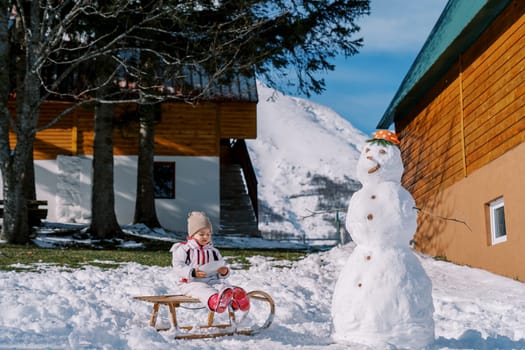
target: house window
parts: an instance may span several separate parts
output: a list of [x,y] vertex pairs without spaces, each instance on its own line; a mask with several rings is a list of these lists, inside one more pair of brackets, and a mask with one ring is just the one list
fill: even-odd
[[490,219],[491,239],[492,245],[506,241],[507,237],[506,230],[505,218],[504,205],[504,201],[502,197],[489,203]]
[[154,184],[155,198],[164,199],[175,199],[175,162],[154,162]]

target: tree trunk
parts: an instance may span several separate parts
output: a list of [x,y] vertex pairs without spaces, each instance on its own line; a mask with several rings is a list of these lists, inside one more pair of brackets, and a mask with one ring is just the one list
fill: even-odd
[[[116,218],[115,210],[114,187],[113,122],[115,110],[115,105],[110,103],[102,103],[98,102],[95,107],[93,168],[92,201],[91,209],[92,213],[92,221],[89,230],[95,238],[108,239],[122,236],[122,232]],[[100,57],[97,61],[97,67],[101,71],[96,73],[102,79],[111,73],[111,62],[109,58],[105,57]],[[97,99],[103,99],[110,94],[111,90],[107,86],[100,88],[97,92]]]
[[15,167],[14,162],[6,168],[2,168],[4,198],[4,207],[2,231],[1,238],[12,244],[24,244],[28,243],[30,239],[31,229],[28,223],[28,219],[26,201],[23,195],[23,188],[22,183],[16,175],[16,171],[12,171]]
[[[26,162],[26,167],[23,187],[24,193],[24,198],[29,201],[30,200],[36,200],[36,185],[35,172],[33,152],[33,147],[31,147],[31,151],[29,152],[27,161]],[[33,213],[32,214],[28,207],[28,224],[30,228],[41,226],[42,223],[39,217]]]
[[[9,173],[7,170],[10,160],[9,129],[9,122],[10,114],[8,108],[8,98],[10,91],[10,76],[9,72],[10,60],[10,49],[8,31],[8,11],[0,11],[0,161],[4,190],[4,208],[6,204],[11,205],[5,197],[6,181],[10,181],[8,177]],[[6,224],[10,224],[5,219],[0,236],[1,238],[9,241],[11,237],[9,233],[13,231],[5,229]],[[0,0],[0,8],[7,9],[8,5],[7,1]],[[5,209],[4,214],[5,217]]]
[[35,173],[33,153],[33,146],[28,155],[26,163],[26,167],[24,179],[24,197],[28,200],[36,200],[36,188]]
[[94,143],[93,166],[92,203],[92,221],[89,231],[96,237],[102,239],[107,239],[117,237],[122,234],[120,227],[117,221],[115,212],[114,187],[113,150],[113,129],[112,125],[115,107],[114,104],[97,103],[95,110],[95,124]]
[[[39,112],[38,108],[40,97],[40,80],[36,72],[33,68],[39,53],[39,14],[40,8],[38,2],[31,3],[29,21],[32,35],[28,36],[22,28],[16,28],[18,37],[17,42],[25,44],[25,51],[34,53],[30,55],[18,54],[17,59],[16,72],[9,72],[7,67],[8,74],[17,74],[17,82],[16,98],[17,104],[17,113],[14,124],[14,130],[16,134],[16,147],[11,151],[9,140],[10,113],[7,109],[7,99],[8,93],[2,97],[5,108],[2,112],[0,132],[1,139],[0,144],[0,163],[3,179],[4,210],[2,232],[2,237],[10,243],[24,244],[30,241],[31,228],[28,222],[26,193],[31,193],[31,187],[28,191],[25,187],[28,181],[34,180],[32,172],[28,173],[28,164],[32,159],[32,153]],[[9,65],[9,53],[6,60],[2,56],[1,63]],[[7,25],[1,29],[2,33],[7,27]],[[9,89],[10,83],[4,84]],[[5,23],[3,18],[0,22]]]
[[161,226],[156,213],[154,190],[154,126],[156,109],[160,107],[157,105],[141,105],[139,111],[139,138],[138,161],[137,183],[136,200],[135,204],[134,223],[142,223],[151,228],[157,227]]
[[[15,149],[6,157],[3,153],[1,164],[3,180],[4,208],[2,235],[9,243],[24,244],[30,242],[31,228],[28,221],[27,200],[26,194],[34,195],[34,178],[32,170],[32,155],[34,139],[34,133],[38,120],[38,109],[34,110],[29,106],[34,106],[39,99],[39,79],[33,74],[27,71],[23,93],[17,94],[17,114],[16,119],[17,139]],[[8,127],[5,127],[7,136],[3,135],[9,141]],[[28,181],[33,183],[27,188]]]

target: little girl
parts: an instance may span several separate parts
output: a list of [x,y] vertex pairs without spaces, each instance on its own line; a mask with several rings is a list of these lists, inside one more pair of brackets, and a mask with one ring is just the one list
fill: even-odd
[[243,289],[238,287],[232,287],[224,281],[230,274],[230,270],[217,248],[213,247],[211,243],[212,225],[205,213],[195,211],[188,213],[188,237],[186,242],[176,243],[171,247],[172,259],[172,264],[177,283],[182,293],[189,296],[197,298],[212,311],[219,313],[224,312],[230,304],[234,310],[248,311],[250,306],[249,299]]

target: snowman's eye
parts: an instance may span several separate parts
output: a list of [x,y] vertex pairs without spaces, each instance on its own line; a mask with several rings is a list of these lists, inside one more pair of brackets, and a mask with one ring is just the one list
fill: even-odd
[[382,149],[378,152],[381,154],[386,154],[386,151],[383,149]]

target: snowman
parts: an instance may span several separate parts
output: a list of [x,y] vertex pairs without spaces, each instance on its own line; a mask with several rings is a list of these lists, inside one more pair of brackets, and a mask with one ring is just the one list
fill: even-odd
[[409,245],[418,225],[414,199],[400,183],[403,170],[402,162],[396,134],[386,130],[379,130],[365,146],[357,165],[357,178],[363,187],[353,195],[350,201],[346,218],[346,227],[356,246],[342,270],[336,284],[332,302],[332,313],[334,329],[334,339],[339,342],[364,344],[374,349],[426,349],[434,340],[434,331],[432,289],[431,282]]

